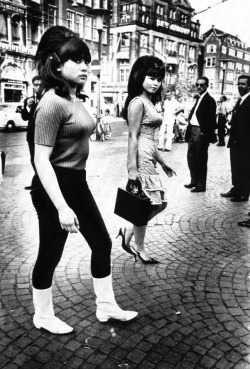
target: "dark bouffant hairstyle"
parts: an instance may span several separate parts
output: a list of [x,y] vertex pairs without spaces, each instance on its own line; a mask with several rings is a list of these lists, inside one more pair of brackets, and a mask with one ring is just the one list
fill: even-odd
[[[38,45],[38,48],[35,57],[36,66],[40,77],[43,82],[46,91],[51,88],[54,88],[57,95],[64,97],[69,98],[69,89],[67,81],[63,78],[58,70],[59,66],[69,60],[73,60],[82,57],[87,65],[91,62],[91,55],[88,47],[82,39],[75,33],[69,29],[63,26],[53,26],[46,30],[41,39]],[[80,93],[82,86],[77,86],[77,96],[85,100],[86,95]]]
[[[128,107],[130,102],[134,97],[138,96],[142,93],[143,89],[142,85],[146,76],[151,76],[159,78],[164,79],[165,75],[165,68],[164,64],[162,60],[154,56],[150,55],[146,55],[138,58],[133,65],[129,76],[128,85],[128,95],[126,99],[125,104],[123,111],[123,117],[127,120]],[[152,95],[152,103],[155,104],[161,100],[162,85],[156,93]]]

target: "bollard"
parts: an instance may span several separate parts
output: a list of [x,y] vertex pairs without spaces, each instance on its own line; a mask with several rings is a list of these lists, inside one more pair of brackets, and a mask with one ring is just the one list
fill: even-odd
[[5,168],[5,164],[6,154],[3,152],[1,152],[0,158],[1,156],[1,161],[0,176],[0,184],[2,183],[3,179],[4,172]]
[[6,154],[3,152],[1,152],[1,163],[2,175],[4,175],[5,167]]

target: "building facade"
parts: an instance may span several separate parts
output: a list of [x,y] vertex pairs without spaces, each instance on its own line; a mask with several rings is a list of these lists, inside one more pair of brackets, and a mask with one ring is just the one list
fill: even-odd
[[[102,58],[102,64],[107,66],[108,56],[109,24],[109,16],[105,15],[100,40],[97,25],[97,20],[96,16],[90,13],[93,8],[99,8],[108,9],[108,0],[79,0],[75,1],[69,0],[0,0],[0,103],[5,104],[15,104],[21,101],[23,98],[32,94],[32,86],[31,82],[32,78],[36,73],[34,66],[34,58],[39,40],[46,29],[51,26],[58,25],[63,25],[78,33],[85,41],[91,49],[92,59],[99,59],[99,45],[101,42]],[[86,86],[86,93],[90,98],[90,106],[96,107],[96,90],[97,78],[91,74]]]
[[213,25],[212,28],[203,35],[204,44],[204,57],[203,72],[209,79],[211,92],[218,95],[224,94],[228,96],[234,96],[238,95],[237,82],[239,74],[249,74],[250,70],[250,49],[240,40],[238,36],[234,36],[217,29]]
[[120,102],[123,100],[123,95],[126,91],[127,83],[130,69],[135,60],[139,57],[146,54],[152,54],[160,58],[165,62],[166,68],[166,76],[165,80],[166,86],[184,83],[190,84],[194,83],[198,73],[198,60],[199,46],[201,41],[199,36],[200,28],[200,23],[191,21],[193,10],[188,0],[134,0],[130,1],[126,0],[113,0],[112,9],[113,10],[110,28],[110,59],[112,74],[109,81],[103,81],[103,89],[106,95]]

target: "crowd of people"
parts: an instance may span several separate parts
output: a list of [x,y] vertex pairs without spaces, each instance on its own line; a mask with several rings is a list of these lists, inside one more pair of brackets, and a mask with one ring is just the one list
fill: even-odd
[[[55,26],[48,29],[43,35],[38,45],[36,60],[38,75],[33,79],[34,95],[26,99],[21,113],[23,118],[29,121],[27,137],[34,174],[31,185],[26,188],[31,190],[31,198],[38,216],[39,230],[39,249],[32,275],[32,284],[34,311],[33,323],[37,329],[43,328],[54,334],[65,334],[73,332],[73,328],[55,316],[53,307],[52,288],[54,272],[60,260],[69,233],[81,233],[91,249],[91,271],[96,301],[96,316],[99,321],[104,322],[114,318],[123,321],[133,320],[139,313],[121,309],[115,299],[112,283],[111,256],[112,242],[99,210],[86,181],[86,164],[89,153],[89,140],[95,129],[95,123],[84,104],[86,97],[82,92],[88,76],[91,57],[89,48],[77,34],[62,26]],[[250,76],[244,75],[239,76],[238,83],[240,98],[231,113],[225,105],[226,99],[223,95],[218,102],[208,93],[209,81],[206,76],[199,76],[196,82],[196,89],[192,108],[188,111],[175,97],[173,91],[167,90],[163,113],[159,111],[158,107],[162,100],[162,90],[165,73],[165,67],[162,60],[152,55],[146,55],[138,58],[132,66],[128,82],[128,92],[123,111],[123,116],[128,125],[128,150],[127,161],[128,179],[127,190],[136,195],[143,195],[150,203],[148,220],[142,225],[129,224],[117,234],[121,237],[123,249],[146,264],[158,264],[160,261],[151,256],[144,243],[148,222],[162,212],[167,206],[167,190],[164,175],[171,177],[177,173],[168,165],[166,158],[160,151],[171,151],[173,142],[188,142],[187,163],[190,173],[190,183],[183,185],[193,192],[206,192],[207,168],[209,145],[218,141],[218,146],[225,146],[225,137],[229,114],[232,114],[229,143],[232,177],[232,189],[220,195],[235,201],[248,201],[250,189],[249,141],[250,137]],[[250,219],[238,222],[240,226],[250,227]],[[155,132],[159,128],[159,144],[155,143]],[[129,245],[134,236],[134,246]]]

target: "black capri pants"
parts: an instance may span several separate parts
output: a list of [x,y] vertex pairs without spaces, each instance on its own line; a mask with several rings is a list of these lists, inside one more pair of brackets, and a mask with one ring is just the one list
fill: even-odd
[[[80,171],[66,168],[54,167],[60,188],[65,199],[68,205],[75,213],[78,219],[80,227],[80,231],[90,247],[92,251],[91,256],[91,273],[94,278],[104,278],[111,274],[111,264],[110,260],[112,243],[101,215],[86,181],[86,170]],[[62,229],[59,220],[58,212],[42,185],[37,175],[35,175],[32,182],[32,189],[31,193],[32,201],[38,215],[39,227],[39,250],[37,259],[33,270],[32,281],[34,288],[39,289],[45,289],[51,287],[54,271],[60,260],[68,236],[68,232]]]

